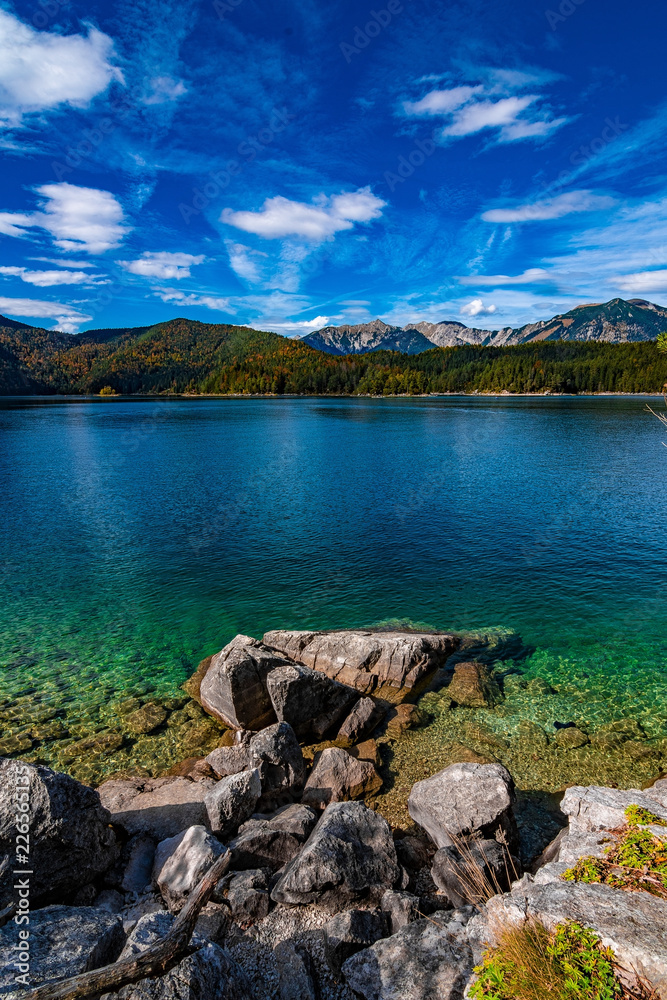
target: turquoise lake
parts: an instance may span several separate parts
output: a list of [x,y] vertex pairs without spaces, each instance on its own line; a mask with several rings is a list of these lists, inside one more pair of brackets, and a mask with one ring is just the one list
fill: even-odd
[[[667,737],[667,590],[664,583],[667,534],[667,432],[645,407],[663,402],[635,397],[433,397],[389,399],[339,398],[122,399],[7,398],[0,400],[0,517],[2,709],[5,731],[18,737],[28,732],[21,716],[36,704],[47,720],[56,708],[70,739],[107,728],[117,699],[173,696],[201,658],[219,649],[239,631],[258,637],[267,629],[361,626],[396,620],[446,629],[516,631],[533,652],[520,668],[545,677],[577,701],[572,717],[604,722],[629,713],[640,717],[649,738]],[[50,760],[47,743],[39,759]]]

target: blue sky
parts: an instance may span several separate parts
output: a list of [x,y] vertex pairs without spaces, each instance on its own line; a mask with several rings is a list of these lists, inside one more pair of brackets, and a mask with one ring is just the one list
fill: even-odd
[[378,316],[391,323],[452,320],[492,329],[548,318],[581,302],[638,297],[667,303],[667,74],[664,67],[665,6],[649,0],[634,8],[615,0],[463,2],[310,0],[153,0],[0,2],[0,313],[70,333],[92,328],[149,324],[177,316],[250,325],[294,336],[331,323],[359,323]]

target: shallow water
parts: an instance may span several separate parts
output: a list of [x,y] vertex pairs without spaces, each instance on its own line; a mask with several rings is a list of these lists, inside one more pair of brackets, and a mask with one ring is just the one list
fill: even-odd
[[[512,742],[524,717],[554,733],[553,721],[574,721],[589,729],[628,715],[640,719],[648,738],[667,737],[667,595],[664,584],[664,556],[667,546],[667,455],[663,430],[640,397],[536,398],[445,397],[405,399],[317,398],[150,400],[0,399],[0,569],[4,597],[0,617],[2,750],[61,766],[89,780],[137,764],[154,772],[217,741],[221,733],[178,700],[179,687],[201,658],[217,650],[239,631],[258,636],[272,627],[355,627],[394,619],[448,629],[516,631],[533,654],[517,666],[549,681],[558,694],[544,697],[519,687],[496,712],[485,712],[486,724]],[[560,752],[558,767],[536,767],[517,749],[519,779],[531,787],[546,786],[549,771],[557,788],[587,769],[611,768],[622,784],[661,768],[659,754],[648,764],[609,754],[607,761],[578,763],[579,751]],[[393,749],[394,759],[440,761],[466,713],[440,716]],[[146,700],[170,698],[175,721],[153,736],[128,735],[121,715]]]

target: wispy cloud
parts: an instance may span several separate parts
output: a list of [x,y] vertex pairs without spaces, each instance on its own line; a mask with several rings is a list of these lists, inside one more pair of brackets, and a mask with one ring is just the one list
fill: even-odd
[[612,279],[615,285],[624,292],[636,294],[645,294],[662,293],[667,292],[667,269],[648,271],[629,274]]
[[60,285],[95,285],[108,283],[108,279],[104,279],[84,271],[58,270],[31,270],[18,266],[0,266],[0,275],[18,277],[24,282],[39,287],[50,287]]
[[436,116],[445,119],[440,134],[441,140],[453,140],[477,134],[486,130],[494,130],[497,142],[506,143],[546,137],[571,119],[564,116],[554,117],[538,92],[520,93],[527,89],[531,90],[554,79],[556,74],[545,71],[495,70],[479,69],[476,76],[484,82],[431,90],[416,101],[406,100],[402,103],[403,113],[409,117]]
[[154,294],[166,303],[172,303],[181,306],[203,307],[214,311],[231,312],[235,312],[228,298],[196,293],[186,293],[176,289],[162,288],[154,291]]
[[76,107],[85,107],[97,95],[106,90],[112,80],[123,81],[120,69],[112,63],[114,48],[111,38],[94,28],[90,28],[87,35],[65,35],[35,30],[22,22],[9,11],[0,9],[0,125],[17,125],[26,113],[42,111],[66,104]]
[[578,190],[565,193],[552,198],[543,199],[509,208],[488,210],[482,214],[483,221],[498,223],[509,223],[554,220],[575,213],[605,210],[614,207],[618,202],[611,196],[595,194],[592,190]]
[[187,278],[191,277],[191,267],[203,263],[205,259],[205,255],[194,255],[177,252],[152,252],[146,251],[138,259],[130,260],[118,260],[119,265],[130,273],[143,277],[167,280]]
[[542,282],[552,279],[548,271],[541,268],[531,268],[518,275],[513,276],[500,274],[492,275],[484,275],[462,276],[457,278],[459,283],[465,285],[472,285],[480,287],[485,286],[491,286],[522,285]]
[[221,221],[244,231],[269,239],[296,237],[317,242],[332,238],[337,232],[352,229],[356,223],[366,223],[381,217],[386,202],[374,195],[369,186],[353,192],[346,192],[331,196],[321,195],[310,204],[291,200],[281,196],[266,199],[260,211],[234,211],[229,208],[223,209]]

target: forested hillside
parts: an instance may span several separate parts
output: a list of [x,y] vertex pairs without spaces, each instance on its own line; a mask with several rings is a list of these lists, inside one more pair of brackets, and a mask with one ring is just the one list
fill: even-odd
[[545,341],[509,347],[463,346],[433,349],[414,355],[387,351],[341,356],[321,352],[298,340],[288,340],[276,334],[222,324],[206,324],[180,319],[147,328],[90,331],[80,336],[51,332],[0,318],[0,394],[96,394],[103,390],[120,394],[187,393],[362,394],[381,395],[459,392],[544,392],[577,393],[600,392],[657,392],[667,383],[667,354],[659,352],[655,341],[616,344],[595,342]]

